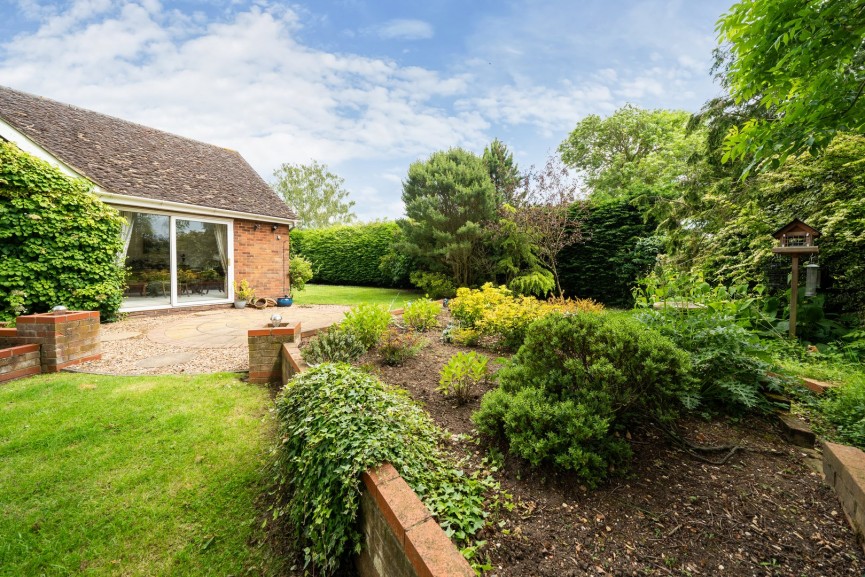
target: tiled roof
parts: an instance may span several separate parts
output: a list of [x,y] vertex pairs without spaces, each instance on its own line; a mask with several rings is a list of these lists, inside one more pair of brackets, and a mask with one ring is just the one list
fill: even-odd
[[250,213],[251,218],[260,217],[297,218],[289,208],[237,152],[197,141],[59,102],[0,86],[0,117],[54,156],[108,192],[206,207]]

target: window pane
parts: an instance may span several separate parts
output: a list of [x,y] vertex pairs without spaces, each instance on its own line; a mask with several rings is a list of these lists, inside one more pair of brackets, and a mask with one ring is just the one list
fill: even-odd
[[229,250],[227,239],[227,225],[223,224],[208,223],[192,220],[176,219],[176,254],[178,302],[183,303],[228,299],[226,279],[228,266]]
[[128,242],[125,258],[125,264],[128,270],[127,285],[123,307],[128,308],[164,305],[170,304],[170,251],[169,216],[141,213],[123,213],[129,223],[123,232],[124,242]]

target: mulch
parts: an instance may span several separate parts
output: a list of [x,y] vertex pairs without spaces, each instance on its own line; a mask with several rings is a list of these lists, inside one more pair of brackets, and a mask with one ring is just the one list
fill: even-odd
[[479,397],[462,406],[436,392],[441,366],[462,347],[440,343],[437,333],[430,333],[429,344],[419,356],[398,367],[382,366],[372,354],[361,360],[387,383],[407,389],[441,427],[458,435],[454,450],[468,454],[476,467],[489,455],[502,462],[495,476],[506,493],[512,494],[513,510],[498,509],[492,522],[479,537],[486,541],[479,556],[493,567],[486,575],[511,577],[609,575],[863,576],[865,555],[836,498],[819,473],[805,463],[812,455],[785,442],[770,419],[756,416],[738,420],[720,418],[708,421],[692,418],[680,422],[681,431],[693,444],[742,446],[721,466],[698,460],[651,426],[627,432],[635,452],[630,472],[592,491],[572,474],[547,467],[535,469],[500,446],[478,439],[470,418],[480,405]]

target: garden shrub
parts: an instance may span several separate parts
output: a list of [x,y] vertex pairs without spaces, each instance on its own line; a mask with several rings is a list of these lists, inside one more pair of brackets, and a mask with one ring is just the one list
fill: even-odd
[[364,303],[351,308],[346,314],[340,326],[346,331],[352,335],[368,350],[376,346],[387,329],[392,317],[385,306],[368,303]]
[[301,350],[302,357],[308,364],[313,365],[328,362],[341,362],[352,363],[365,353],[367,349],[354,335],[337,325],[332,325],[311,339]]
[[404,322],[413,329],[421,332],[425,332],[438,326],[438,317],[442,310],[442,305],[427,298],[423,298],[406,303],[402,317]]
[[289,266],[289,274],[291,291],[303,291],[307,282],[311,280],[313,276],[313,270],[311,262],[302,256],[298,255],[294,255],[290,257]]
[[426,343],[422,338],[412,331],[404,332],[392,327],[385,332],[378,346],[378,351],[382,358],[383,363],[390,366],[398,366],[403,364],[407,360],[416,356]]
[[392,271],[383,271],[381,267],[382,259],[389,254],[392,245],[399,233],[399,227],[393,222],[374,223],[353,225],[344,225],[315,229],[296,229],[291,232],[291,240],[293,252],[304,257],[310,261],[315,274],[314,278],[316,283],[369,286],[404,286],[406,278],[394,278]]
[[437,390],[447,396],[453,395],[457,400],[459,404],[463,404],[470,400],[480,385],[487,379],[488,371],[488,357],[473,352],[460,352],[452,356],[442,368],[439,383]]
[[456,298],[451,300],[448,307],[453,317],[464,327],[473,328],[482,318],[486,310],[502,303],[513,302],[512,292],[504,286],[496,286],[491,283],[486,283],[479,289],[459,288],[456,292]]
[[540,270],[516,277],[507,284],[508,288],[518,295],[522,295],[542,297],[547,295],[555,289],[555,277],[548,271],[544,270]]
[[87,180],[70,178],[56,168],[20,150],[13,144],[0,140],[0,318],[10,318],[25,311],[31,313],[45,312],[58,305],[81,310],[99,310],[102,320],[113,320],[122,304],[125,272],[116,259],[123,247],[120,235],[123,219],[116,210],[101,202],[91,191],[92,185]]
[[450,278],[446,274],[430,272],[416,271],[410,274],[411,283],[425,293],[429,298],[436,299],[449,298],[453,297],[456,291],[456,287]]
[[598,312],[603,310],[603,306],[590,299],[575,299],[553,298],[547,301],[541,301],[529,296],[514,296],[510,290],[502,286],[497,287],[489,283],[478,289],[459,288],[457,296],[450,304],[451,313],[461,324],[465,328],[476,329],[482,334],[496,338],[503,347],[517,349],[523,342],[529,325],[537,319],[553,312]]
[[622,470],[627,464],[631,449],[618,431],[640,419],[653,418],[665,420],[675,415],[683,398],[687,398],[692,391],[688,356],[667,339],[631,318],[603,313],[552,313],[534,322],[527,333],[525,344],[498,373],[500,387],[484,395],[480,410],[472,417],[481,432],[508,440],[510,451],[537,466],[547,462],[576,473],[593,487],[613,470]]
[[332,574],[349,554],[360,552],[360,536],[358,524],[361,472],[385,462],[392,463],[450,536],[462,545],[485,525],[484,491],[494,487],[492,479],[463,474],[438,445],[444,433],[434,425],[429,416],[402,391],[389,387],[367,373],[344,364],[324,364],[296,377],[283,389],[276,401],[280,441],[277,451],[276,478],[279,494],[283,500],[274,513],[276,517],[284,516],[294,530],[297,549],[304,551],[307,560],[325,575]]
[[770,354],[754,331],[762,329],[764,317],[759,310],[760,295],[751,294],[747,285],[712,286],[698,273],[681,274],[668,270],[659,270],[643,280],[634,292],[636,305],[645,309],[636,315],[640,321],[662,333],[690,354],[694,373],[700,381],[699,392],[689,401],[693,409],[701,403],[712,409],[730,412],[739,412],[760,407],[771,408],[762,393],[767,390],[780,390],[780,384],[776,378],[767,376],[771,369]]
[[477,329],[457,327],[454,327],[451,331],[449,335],[452,342],[459,345],[471,347],[477,346],[479,343],[481,334]]
[[689,408],[696,408],[702,404],[712,409],[735,413],[758,408],[771,409],[770,405],[763,394],[764,391],[780,391],[780,382],[774,377],[767,376],[773,366],[768,360],[768,352],[755,335],[737,324],[735,317],[709,309],[693,310],[669,308],[663,311],[646,310],[636,316],[645,325],[657,330],[690,354],[694,375],[698,378],[700,387],[688,401]]
[[865,448],[865,376],[847,382],[839,387],[829,390],[822,401],[820,407],[825,418],[836,428],[838,439],[842,442]]

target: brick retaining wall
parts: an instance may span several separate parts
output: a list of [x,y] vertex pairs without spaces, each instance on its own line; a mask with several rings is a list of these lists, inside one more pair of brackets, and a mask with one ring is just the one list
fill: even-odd
[[63,311],[41,314],[21,316],[17,318],[16,328],[0,328],[0,382],[44,372],[56,372],[72,365],[101,358],[99,338],[99,313],[88,311]]
[[[474,577],[475,573],[464,557],[443,531],[417,496],[391,464],[386,464],[362,474],[361,511],[362,551],[356,559],[356,566],[360,577]],[[282,381],[283,385],[293,376],[308,369],[295,346],[285,344],[280,347]],[[298,336],[302,335],[299,323],[295,328]]]
[[865,453],[857,448],[828,442],[820,442],[823,453],[823,466],[827,484],[833,488],[854,528],[861,536],[865,537]]
[[40,345],[36,344],[28,344],[2,349],[0,349],[0,382],[8,381],[13,379],[37,374],[41,374]]
[[301,337],[301,325],[298,323],[292,326],[280,327],[267,327],[260,329],[253,329],[248,331],[249,356],[249,382],[263,384],[283,381],[282,349],[284,344],[289,343],[299,345]]
[[90,311],[64,311],[62,312],[31,315],[18,317],[16,325],[18,339],[25,344],[42,344],[41,361],[42,372],[55,372],[72,365],[101,358],[99,339],[99,313]]

